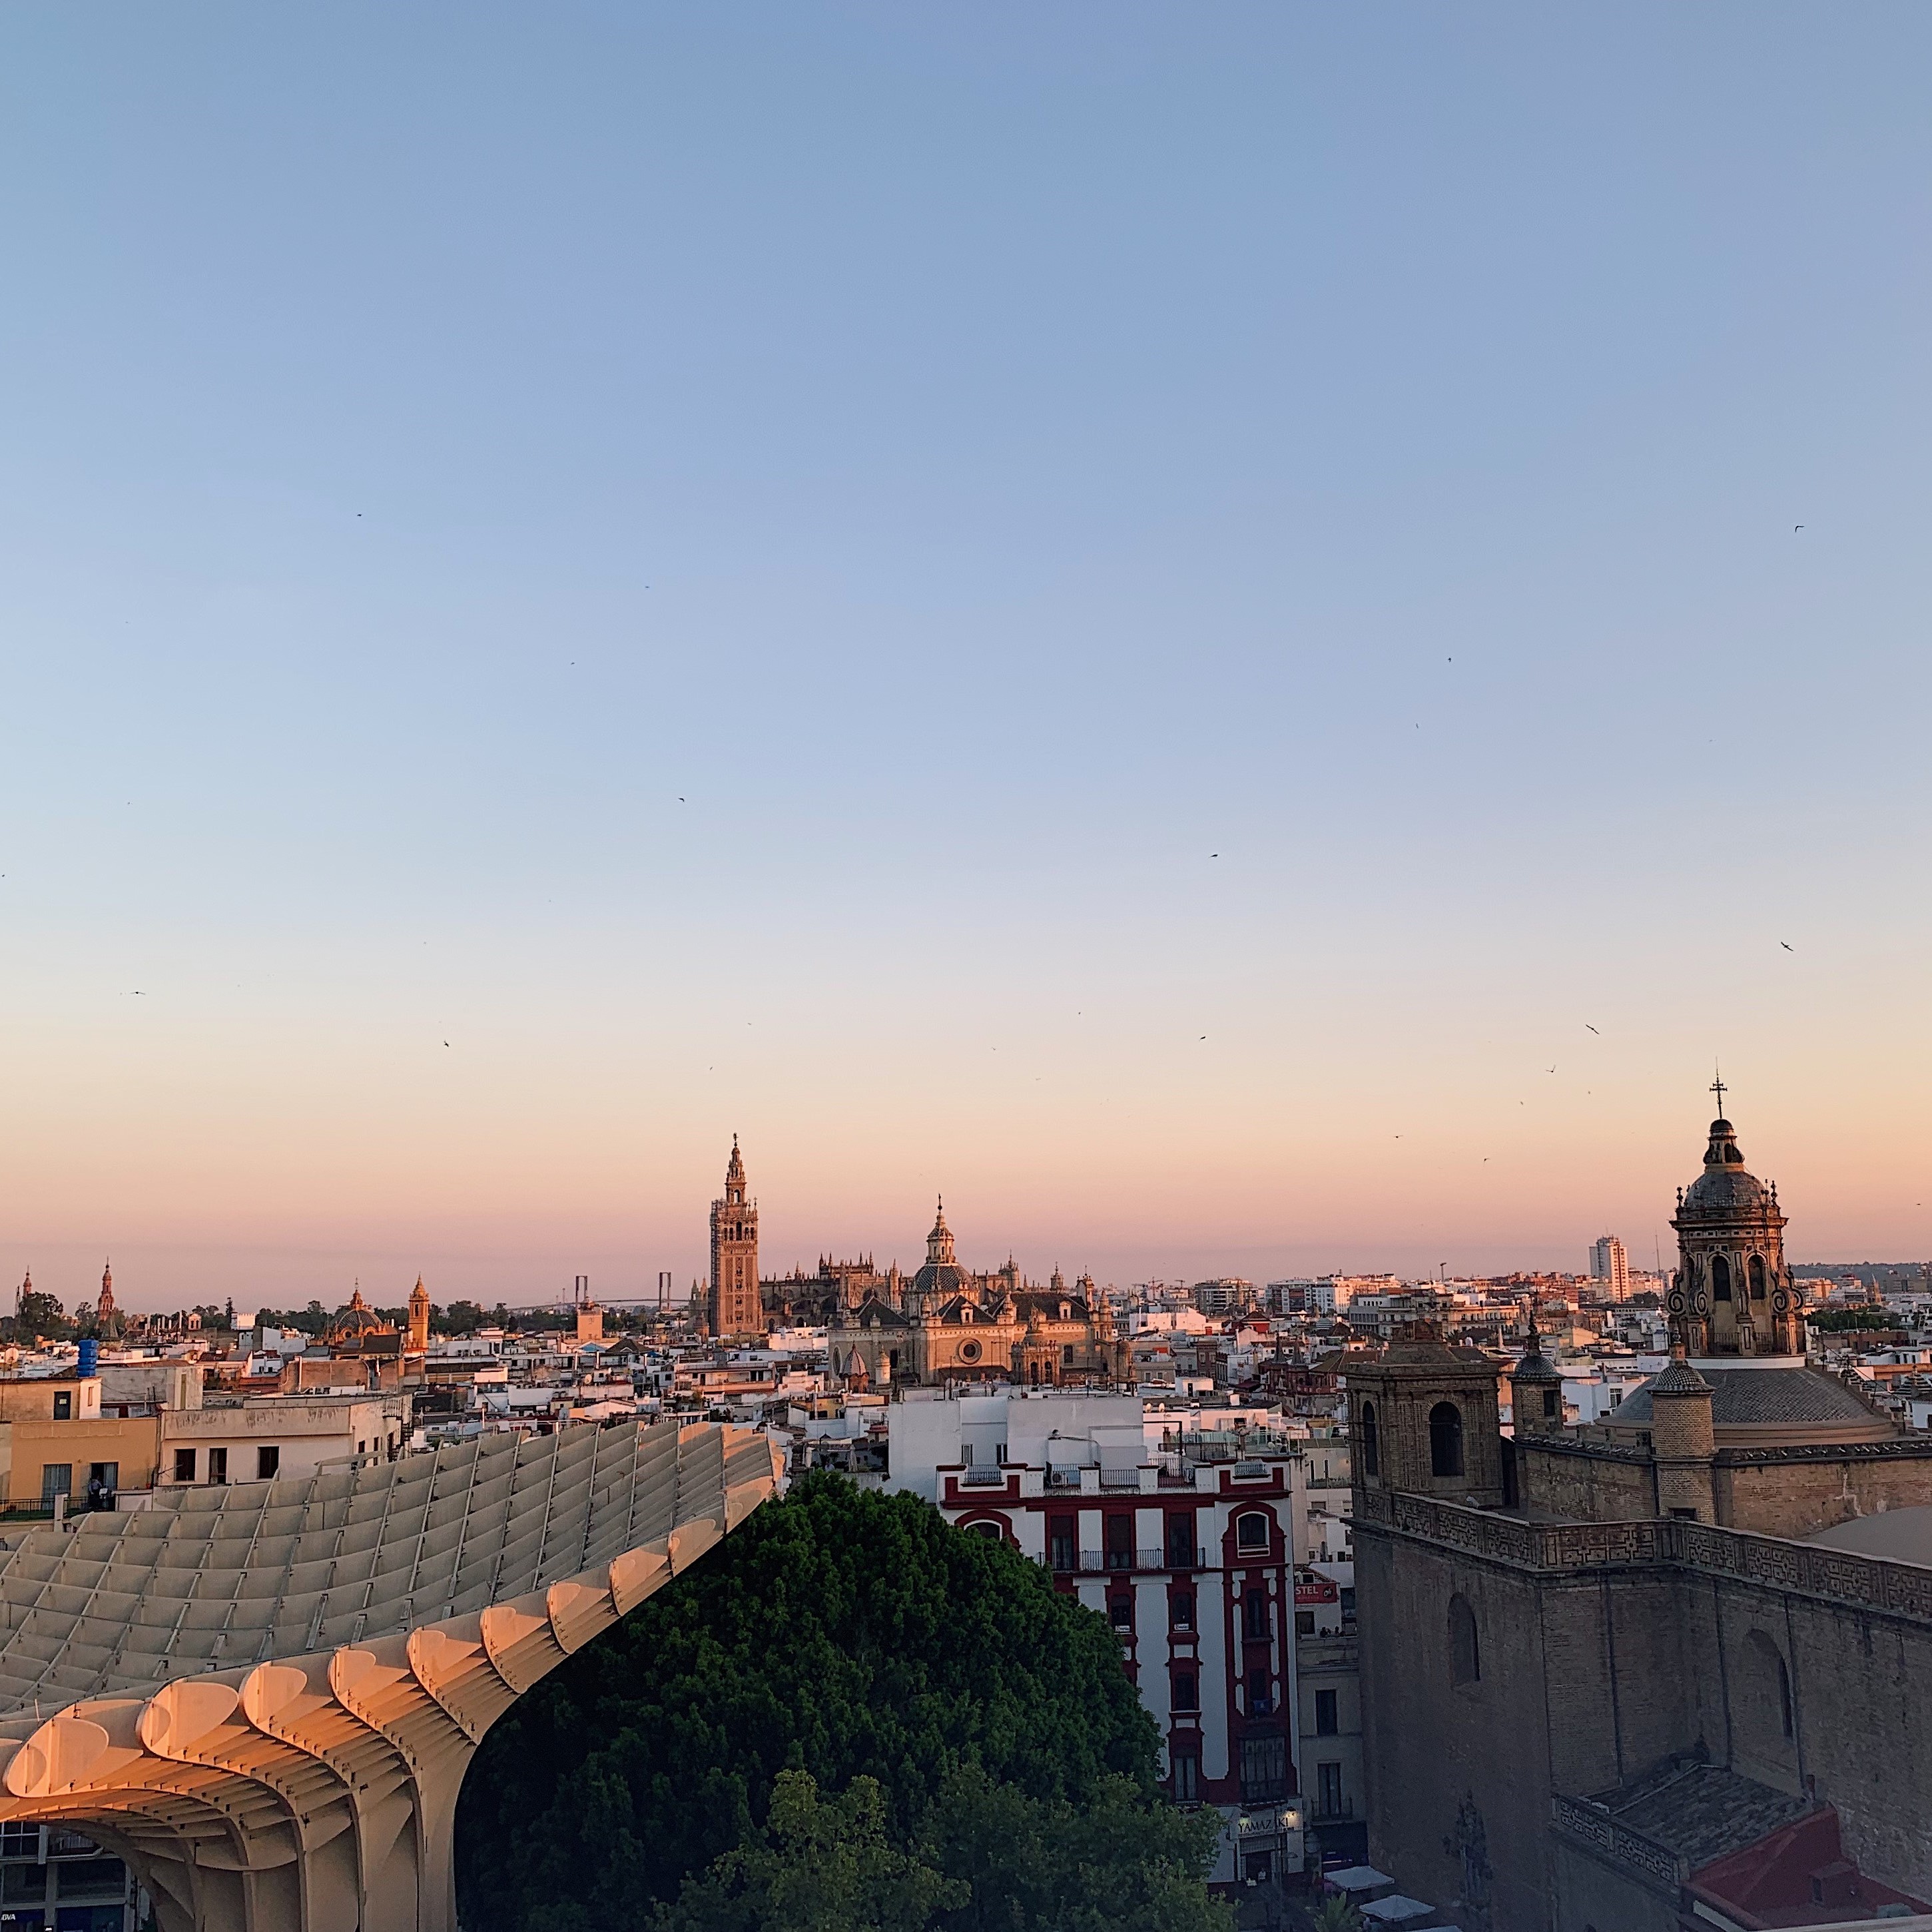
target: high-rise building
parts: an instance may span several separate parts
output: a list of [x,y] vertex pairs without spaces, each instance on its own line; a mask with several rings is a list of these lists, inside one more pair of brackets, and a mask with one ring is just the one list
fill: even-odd
[[735,1134],[722,1197],[712,1202],[710,1212],[711,1269],[707,1315],[712,1334],[718,1338],[763,1336],[766,1331],[760,1288],[758,1262],[758,1208],[748,1198],[746,1172]]
[[1612,1300],[1622,1301],[1630,1292],[1627,1252],[1619,1238],[1606,1233],[1591,1246],[1589,1274],[1593,1280],[1604,1284],[1604,1293]]

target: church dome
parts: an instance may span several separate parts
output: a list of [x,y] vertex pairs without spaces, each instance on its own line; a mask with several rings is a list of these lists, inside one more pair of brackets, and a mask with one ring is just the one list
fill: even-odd
[[1533,1339],[1530,1348],[1510,1372],[1511,1382],[1521,1384],[1545,1384],[1560,1385],[1564,1378],[1560,1372],[1541,1352],[1539,1339]]
[[1684,1191],[1681,1211],[1694,1216],[1719,1216],[1760,1212],[1767,1204],[1767,1192],[1762,1183],[1745,1170],[1732,1124],[1721,1117],[1712,1123],[1702,1174]]

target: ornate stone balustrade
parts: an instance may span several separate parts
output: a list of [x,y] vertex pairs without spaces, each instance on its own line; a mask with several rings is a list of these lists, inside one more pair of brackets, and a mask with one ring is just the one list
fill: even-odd
[[1676,1887],[1688,1876],[1688,1863],[1671,1849],[1618,1822],[1600,1807],[1558,1794],[1552,1800],[1552,1825],[1558,1832],[1587,1844],[1603,1856],[1666,1886]]
[[1649,1518],[1605,1522],[1544,1524],[1424,1497],[1363,1490],[1356,1495],[1354,1520],[1465,1551],[1488,1560],[1544,1571],[1670,1564],[1824,1600],[1932,1622],[1932,1569],[1688,1521]]

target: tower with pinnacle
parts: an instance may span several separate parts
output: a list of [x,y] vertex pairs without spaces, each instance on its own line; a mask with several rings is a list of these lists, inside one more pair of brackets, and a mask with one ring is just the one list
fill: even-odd
[[719,1340],[762,1336],[767,1332],[760,1289],[758,1260],[758,1208],[748,1194],[746,1171],[735,1134],[722,1197],[712,1202],[710,1213],[711,1268],[707,1312],[710,1333]]

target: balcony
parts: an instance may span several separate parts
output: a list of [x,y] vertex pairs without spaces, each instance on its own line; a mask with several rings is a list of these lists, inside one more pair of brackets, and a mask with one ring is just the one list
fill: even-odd
[[[1185,1562],[1164,1562],[1160,1550],[1142,1548],[1136,1550],[1084,1550],[1079,1552],[1078,1570],[1083,1574],[1130,1574],[1136,1572],[1190,1571],[1199,1568],[1198,1559],[1191,1558]],[[1055,1551],[1051,1567],[1062,1572],[1070,1570],[1073,1565],[1062,1558],[1071,1552]]]

